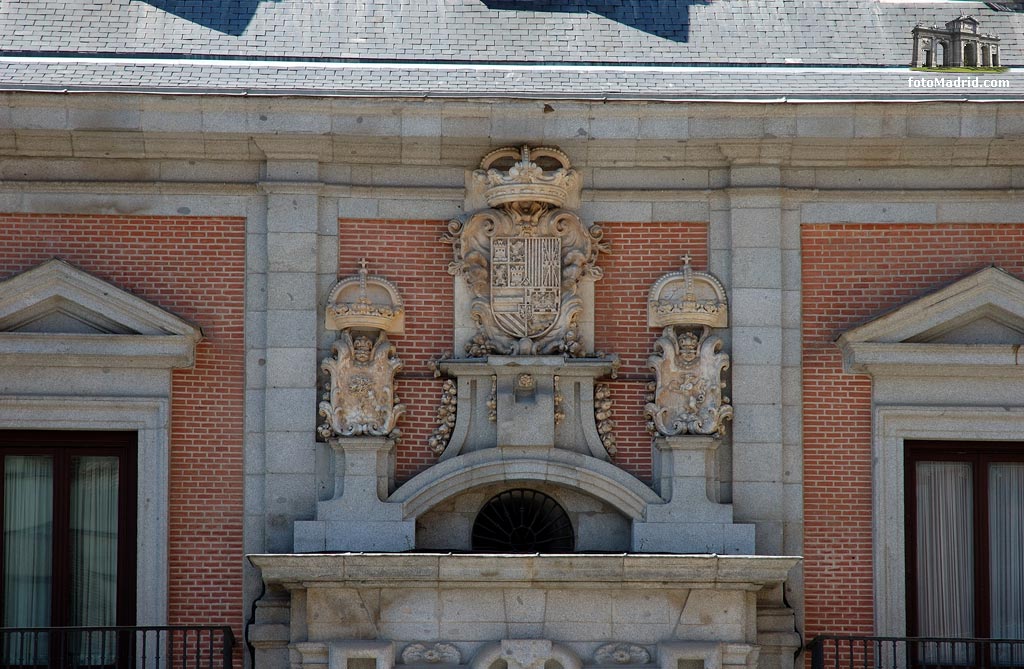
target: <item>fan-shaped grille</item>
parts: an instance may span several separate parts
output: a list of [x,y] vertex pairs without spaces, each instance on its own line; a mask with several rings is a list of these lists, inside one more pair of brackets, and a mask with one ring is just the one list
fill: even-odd
[[549,496],[536,491],[524,489],[513,489],[501,493],[487,502],[479,512],[474,523],[472,537],[472,547],[475,551],[498,552],[535,552],[539,553],[572,552],[574,548],[574,533],[569,517],[559,504]]

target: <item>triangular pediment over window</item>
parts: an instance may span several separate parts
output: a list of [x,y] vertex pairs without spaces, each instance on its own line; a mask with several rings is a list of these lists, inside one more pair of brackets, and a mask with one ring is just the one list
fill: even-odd
[[939,290],[932,292],[842,334],[837,340],[848,371],[875,373],[898,368],[901,373],[934,373],[954,367],[969,366],[977,373],[1023,373],[1024,353],[1020,350],[1024,342],[1024,282],[994,265],[975,272]]
[[0,361],[8,364],[32,366],[87,366],[157,368],[191,367],[194,363],[195,346],[203,335],[198,327],[173,314],[59,259],[52,259],[0,283]]

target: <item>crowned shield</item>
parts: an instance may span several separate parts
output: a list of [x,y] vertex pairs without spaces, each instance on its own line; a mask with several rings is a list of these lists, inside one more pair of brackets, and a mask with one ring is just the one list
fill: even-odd
[[561,239],[557,237],[496,237],[491,240],[490,305],[496,324],[507,334],[517,338],[532,338],[543,334],[557,321],[561,307]]

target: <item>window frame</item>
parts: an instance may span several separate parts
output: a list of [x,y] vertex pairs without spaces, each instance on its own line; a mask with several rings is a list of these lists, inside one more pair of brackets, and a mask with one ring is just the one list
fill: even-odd
[[[4,555],[3,520],[5,516],[5,457],[9,455],[52,456],[54,486],[52,490],[53,526],[51,586],[51,616],[47,626],[57,627],[70,625],[70,581],[71,577],[70,512],[71,462],[75,456],[113,456],[118,458],[118,519],[117,586],[115,617],[115,625],[134,625],[138,584],[136,576],[137,514],[137,434],[133,431],[81,431],[73,433],[49,430],[0,430],[0,556]],[[0,626],[8,625],[0,609]],[[0,581],[0,600],[4,596],[2,579]]]
[[989,513],[989,465],[993,463],[1024,463],[1024,442],[1002,442],[905,440],[905,458],[906,574],[907,629],[910,636],[921,636],[918,625],[916,568],[917,560],[916,531],[916,463],[921,462],[964,462],[972,464],[973,546],[975,551],[973,576],[974,596],[974,629],[970,635],[976,638],[991,638],[991,569]]
[[166,625],[168,620],[169,568],[169,446],[170,397],[77,397],[34,395],[30,396],[0,396],[0,429],[53,430],[55,422],[54,415],[61,415],[65,424],[76,426],[65,431],[71,436],[87,430],[133,431],[137,434],[136,559],[136,625]]

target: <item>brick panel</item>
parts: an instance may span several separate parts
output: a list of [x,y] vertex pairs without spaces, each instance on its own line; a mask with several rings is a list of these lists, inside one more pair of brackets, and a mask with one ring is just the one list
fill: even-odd
[[937,225],[827,224],[802,227],[803,334],[803,410],[806,637],[820,633],[873,634],[873,610],[871,476],[871,385],[869,376],[843,373],[841,356],[834,342],[838,334],[992,263],[1024,277],[1024,225]]
[[244,371],[244,218],[36,214],[0,214],[0,278],[6,278],[56,256],[201,326],[205,337],[197,347],[195,368],[173,371],[169,495],[170,500],[169,557],[169,623],[174,624],[232,624],[240,640],[242,611],[242,567]]
[[451,257],[451,246],[439,241],[447,226],[447,221],[405,220],[361,220],[339,219],[338,277],[351,276],[358,271],[360,258],[368,258],[368,273],[385,277],[397,286],[405,304],[405,334],[390,336],[404,365],[397,378],[396,393],[408,409],[399,424],[402,434],[396,449],[396,480],[404,481],[435,463],[436,458],[427,447],[427,439],[434,428],[436,412],[440,399],[442,380],[434,378],[429,361],[451,354],[453,346],[453,279],[447,270]]
[[654,380],[654,372],[647,365],[647,359],[654,351],[654,343],[661,331],[647,326],[647,301],[651,286],[663,274],[681,269],[683,255],[690,254],[694,269],[706,271],[708,260],[708,232],[705,223],[624,223],[600,223],[605,231],[605,238],[612,246],[612,253],[600,256],[598,263],[604,270],[604,277],[595,284],[595,347],[597,351],[618,353],[621,362],[617,380],[611,384],[618,453],[614,461],[625,470],[648,482],[652,475],[652,436],[646,431],[643,415],[647,383]]

